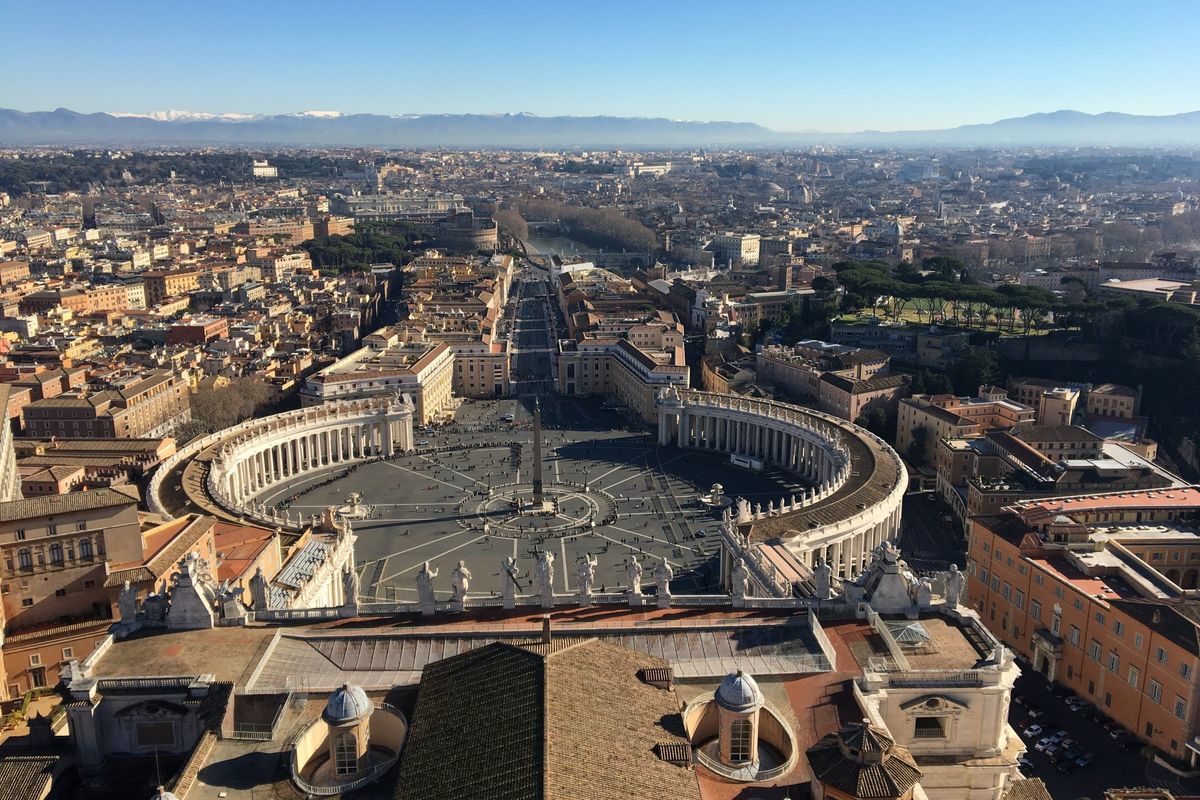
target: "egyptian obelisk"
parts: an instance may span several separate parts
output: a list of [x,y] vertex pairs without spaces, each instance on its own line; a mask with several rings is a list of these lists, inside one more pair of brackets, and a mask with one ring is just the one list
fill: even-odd
[[532,484],[532,505],[534,509],[541,510],[544,504],[542,470],[541,422],[540,403],[535,397],[535,405],[533,419],[533,461]]

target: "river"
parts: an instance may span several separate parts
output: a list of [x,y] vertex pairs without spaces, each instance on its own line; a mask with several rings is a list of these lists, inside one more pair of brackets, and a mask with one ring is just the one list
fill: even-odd
[[596,252],[597,248],[567,237],[558,235],[531,235],[526,241],[526,245],[532,256],[534,252],[546,255],[557,255],[564,258],[582,253],[589,253]]

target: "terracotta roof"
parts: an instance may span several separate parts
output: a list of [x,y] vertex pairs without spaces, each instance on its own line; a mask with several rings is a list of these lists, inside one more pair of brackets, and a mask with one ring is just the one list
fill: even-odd
[[137,503],[140,499],[137,489],[132,486],[122,486],[43,497],[28,498],[0,504],[0,522],[8,522],[40,517]]
[[665,661],[597,640],[556,639],[549,646],[496,643],[426,666],[395,790],[395,800],[435,797],[468,797],[484,800],[652,800],[665,797],[681,800],[701,797],[694,772],[665,761],[657,754],[689,746],[680,724],[678,734],[663,722],[678,717],[679,705],[674,694],[639,681],[638,670],[667,667]]

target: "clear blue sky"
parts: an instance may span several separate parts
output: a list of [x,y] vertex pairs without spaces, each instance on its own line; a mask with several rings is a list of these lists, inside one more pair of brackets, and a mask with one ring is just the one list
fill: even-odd
[[322,0],[188,0],[122,1],[0,0],[5,77],[0,82],[0,108],[138,112],[172,109],[215,112],[281,113],[308,110],[385,113],[518,112],[582,115],[601,114],[752,121],[780,131],[937,128],[1063,108],[1153,114],[1200,110],[1200,66],[1189,41],[1200,28],[1200,4],[1192,0],[988,2],[981,0],[727,2],[528,0]]

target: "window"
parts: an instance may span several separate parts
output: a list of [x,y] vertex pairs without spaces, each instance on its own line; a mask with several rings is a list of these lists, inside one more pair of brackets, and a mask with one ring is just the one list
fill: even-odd
[[1092,639],[1090,643],[1089,648],[1089,655],[1093,661],[1100,662],[1101,646],[1097,640]]
[[941,717],[916,717],[914,727],[914,738],[945,738],[945,718]]
[[1190,676],[1191,669],[1190,668],[1190,664],[1184,662],[1179,665],[1179,673],[1181,677],[1186,678]]
[[1078,647],[1080,639],[1080,630],[1076,626],[1072,625],[1070,628],[1068,639],[1072,645]]
[[175,747],[175,727],[173,722],[138,722],[136,726],[136,738],[138,746],[142,748],[156,748],[162,746]]
[[80,532],[87,530],[87,524],[83,521],[79,521],[76,526],[76,530]]
[[997,592],[1000,588],[1000,582],[999,577],[993,574],[991,581],[992,590]]
[[1082,610],[1083,606],[1081,599],[1075,598],[1073,602],[1074,608],[1077,610]]
[[1094,617],[1096,622],[1102,625],[1105,623],[1105,615],[1101,611],[1096,611]]
[[59,588],[55,590],[55,597],[64,597],[67,593],[65,588]]
[[1145,728],[1145,736],[1149,738],[1153,736],[1154,729],[1152,722],[1147,722]]
[[1160,664],[1167,664],[1167,655],[1166,650],[1160,647],[1156,649],[1156,661]]
[[1030,605],[1030,615],[1035,619],[1040,620],[1041,614],[1041,608],[1040,603],[1036,600],[1031,600]]
[[31,654],[29,657],[30,666],[40,666],[41,664],[40,654]]
[[1011,597],[1011,585],[1007,582],[1003,582],[1001,592],[1002,596],[1005,600],[1009,600]]
[[1112,696],[1110,692],[1106,692],[1104,698],[1104,702],[1106,707],[1111,707],[1112,703]]
[[23,570],[32,570],[32,556],[31,552],[28,548],[24,548],[18,551],[18,560],[19,568]]
[[1044,580],[1043,576],[1040,572],[1034,574],[1033,579],[1035,584],[1040,586],[1044,584]]
[[1061,616],[1057,613],[1052,616],[1051,631],[1056,637],[1060,634],[1061,624]]
[[21,600],[21,607],[28,608],[33,606],[34,602],[32,598],[25,598]]
[[1116,620],[1113,627],[1114,633],[1118,636],[1122,636],[1124,628],[1122,621]]
[[1110,672],[1116,673],[1119,669],[1119,657],[1115,651],[1110,651],[1108,655],[1108,660],[1107,665]]
[[1135,649],[1139,650],[1142,648],[1143,640],[1143,636],[1139,633],[1135,633],[1134,638],[1134,645]]
[[1140,672],[1137,668],[1130,666],[1128,670],[1127,681],[1130,686],[1137,688],[1140,677]]
[[1019,609],[1023,609],[1025,605],[1025,598],[1024,593],[1018,590],[1015,594],[1015,606]]
[[730,758],[735,763],[744,763],[750,761],[751,755],[751,745],[752,725],[749,720],[743,719],[732,721],[730,728]]
[[1150,699],[1157,703],[1161,703],[1162,687],[1157,681],[1151,680],[1149,683],[1147,693]]
[[49,550],[51,563],[55,565],[62,565],[64,561],[63,548],[60,543],[55,542],[51,544]]
[[79,551],[81,559],[90,560],[93,558],[93,546],[91,540],[86,538],[79,541]]
[[23,529],[17,529],[15,535],[16,541],[21,541],[25,540],[26,536],[26,531]]
[[84,583],[84,588],[94,588],[95,584],[95,580],[86,580]]
[[73,647],[63,647],[62,650],[62,656],[64,660],[68,660],[74,657],[73,651]]
[[1174,707],[1173,712],[1176,717],[1180,719],[1184,719],[1186,712],[1186,702],[1183,697],[1176,696],[1174,703]]

